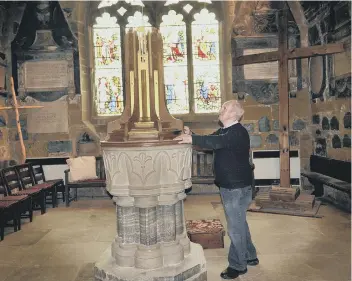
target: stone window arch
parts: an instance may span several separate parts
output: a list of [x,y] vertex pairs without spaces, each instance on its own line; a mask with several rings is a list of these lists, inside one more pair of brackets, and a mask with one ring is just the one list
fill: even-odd
[[[92,109],[96,116],[100,117],[119,116],[123,111],[125,98],[124,47],[125,35],[129,28],[150,27],[160,28],[164,41],[164,55],[172,42],[166,42],[167,32],[170,28],[172,15],[181,17],[182,26],[177,26],[177,31],[184,31],[183,45],[185,58],[182,70],[184,86],[182,94],[178,89],[176,94],[183,99],[183,111],[168,106],[170,114],[186,116],[204,114],[216,114],[220,108],[224,92],[221,83],[220,51],[221,7],[219,3],[208,1],[189,2],[167,1],[162,1],[145,2],[133,0],[128,1],[110,1],[92,2],[90,6],[91,48],[90,56],[91,60],[91,71]],[[170,79],[170,72],[164,59],[164,75],[166,100],[172,103],[172,99],[168,99],[168,92],[175,84]],[[213,42],[201,42],[200,34],[208,28],[212,33]],[[96,35],[100,33],[108,35],[104,42]],[[171,58],[178,54],[174,47]],[[199,60],[199,55],[204,49],[203,56]],[[204,15],[208,21],[204,22]]]

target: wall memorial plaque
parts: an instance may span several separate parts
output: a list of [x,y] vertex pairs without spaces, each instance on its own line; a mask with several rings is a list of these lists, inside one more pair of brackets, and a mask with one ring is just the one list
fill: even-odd
[[55,101],[57,102],[45,103],[35,103],[35,105],[41,105],[45,107],[43,108],[29,111],[27,119],[27,123],[28,133],[68,133],[68,106],[67,101]]
[[[268,62],[266,63],[261,63],[246,65],[245,64],[243,68],[244,70],[244,78],[247,80],[252,80],[273,79],[277,79],[278,77],[278,62]],[[244,49],[243,51],[243,55],[249,55],[262,53],[274,51],[278,51],[277,50],[276,48],[267,48],[263,49]]]
[[28,61],[24,63],[25,81],[25,88],[28,90],[39,90],[43,89],[64,88],[68,87],[68,62],[64,60],[53,60],[49,61]]

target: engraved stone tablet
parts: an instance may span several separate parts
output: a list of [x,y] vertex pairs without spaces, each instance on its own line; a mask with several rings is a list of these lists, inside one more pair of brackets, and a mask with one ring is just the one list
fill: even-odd
[[[243,66],[244,72],[244,78],[247,79],[251,80],[272,79],[278,78],[278,62],[268,62],[266,63],[261,63],[246,65]],[[267,48],[263,49],[244,49],[243,51],[243,55],[249,55],[262,53],[266,52],[277,51],[277,49],[275,48]]]
[[43,108],[29,111],[27,120],[28,132],[31,133],[68,133],[68,108],[67,101],[55,101],[57,102],[45,103],[37,103],[34,105],[42,105],[45,107]]
[[50,60],[46,61],[28,61],[24,63],[25,83],[24,87],[28,90],[55,89],[53,88],[64,88],[68,87],[68,61],[64,60]]

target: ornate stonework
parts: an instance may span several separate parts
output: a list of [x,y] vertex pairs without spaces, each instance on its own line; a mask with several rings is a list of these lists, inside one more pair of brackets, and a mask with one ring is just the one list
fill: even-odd
[[[188,278],[197,278],[191,280],[206,280],[204,258],[198,261],[195,255],[202,255],[202,248],[198,245],[191,245],[186,233],[183,205],[183,201],[186,196],[184,190],[190,186],[192,149],[190,145],[179,145],[174,143],[167,145],[147,146],[132,145],[123,147],[116,147],[111,143],[103,143],[103,153],[107,182],[107,189],[113,197],[116,204],[117,222],[117,234],[111,246],[111,253],[107,253],[105,259],[96,265],[95,275],[97,280],[106,280],[107,274],[113,276],[115,267],[121,268],[130,267],[134,268],[132,276],[126,277],[121,273],[118,280],[155,280],[156,277],[161,278],[177,278],[168,280],[188,280]],[[188,275],[187,279],[176,279],[184,275]],[[165,268],[174,268],[169,272]]]
[[144,194],[149,195],[167,194],[172,190],[174,192],[183,192],[184,188],[188,188],[190,184],[189,180],[191,176],[191,160],[192,150],[190,146],[180,145],[175,144],[170,146],[138,147],[126,147],[122,148],[108,147],[104,147],[103,152],[107,176],[108,191],[115,196],[122,196],[139,195],[138,190],[142,189]]

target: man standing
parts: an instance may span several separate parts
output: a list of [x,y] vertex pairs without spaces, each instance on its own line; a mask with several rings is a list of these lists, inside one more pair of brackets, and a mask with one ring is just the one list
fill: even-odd
[[191,143],[196,146],[207,149],[213,149],[215,154],[214,161],[215,184],[219,187],[227,222],[228,234],[230,238],[231,242],[228,258],[229,266],[219,275],[224,279],[234,279],[247,272],[247,265],[257,265],[259,262],[255,247],[252,242],[251,237],[246,218],[246,211],[252,199],[252,169],[249,162],[250,142],[248,131],[239,123],[245,111],[237,100],[231,100],[224,103],[221,108],[219,114],[219,119],[224,126],[210,135],[202,136],[193,134],[186,126],[183,134],[175,138],[180,143]]

